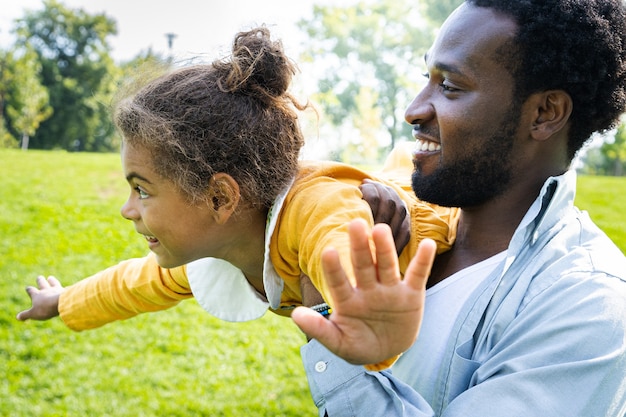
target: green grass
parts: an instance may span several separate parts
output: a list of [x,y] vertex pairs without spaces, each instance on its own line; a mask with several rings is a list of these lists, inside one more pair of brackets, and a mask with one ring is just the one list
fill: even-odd
[[[290,320],[269,314],[257,321],[237,324],[223,322],[208,315],[191,299],[168,311],[145,315],[78,334],[69,330],[59,321],[17,323],[15,313],[31,305],[23,287],[34,283],[38,274],[55,275],[66,285],[129,257],[144,256],[147,246],[118,212],[128,193],[117,155],[0,150],[0,279],[3,295],[0,299],[0,371],[0,414],[13,417],[57,416],[238,416],[316,416],[299,356],[299,348],[305,339]],[[621,213],[626,203],[626,178],[580,177],[577,202],[626,252],[626,219]]]
[[58,318],[47,322],[17,322],[15,314],[30,305],[24,286],[34,284],[37,274],[54,275],[67,285],[126,258],[146,255],[147,248],[130,223],[118,214],[128,192],[118,155],[0,150],[0,279],[3,295],[0,299],[0,376],[0,414],[13,417],[56,416],[295,416],[316,415],[298,352],[305,338],[290,320],[269,314],[257,321],[239,324],[222,322],[205,313],[194,300],[183,302],[173,309],[111,324],[95,330],[79,333],[67,329]]
[[590,216],[603,231],[613,240],[623,253],[626,253],[626,217],[623,213],[626,206],[626,177],[581,176],[579,176],[577,193],[575,204],[581,209],[588,211]]

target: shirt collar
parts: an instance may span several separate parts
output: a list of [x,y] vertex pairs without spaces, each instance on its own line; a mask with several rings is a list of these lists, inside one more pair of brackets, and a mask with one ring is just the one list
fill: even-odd
[[561,175],[548,178],[545,182],[538,197],[533,203],[520,223],[514,234],[510,245],[509,250],[516,253],[521,249],[521,245],[529,244],[534,245],[537,241],[545,232],[551,228],[564,216],[567,209],[572,206],[574,201],[576,188],[576,174],[575,170],[569,170]]

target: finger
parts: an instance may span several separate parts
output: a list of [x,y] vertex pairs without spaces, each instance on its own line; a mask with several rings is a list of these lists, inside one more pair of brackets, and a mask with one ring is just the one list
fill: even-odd
[[20,312],[17,314],[16,319],[19,321],[25,321],[31,318],[31,313],[32,309],[28,309]]
[[403,251],[405,247],[406,247],[410,240],[410,231],[407,227],[407,229],[405,229],[397,235],[395,235],[395,241],[397,253],[399,256]]
[[376,222],[384,222],[384,220],[378,219],[380,213],[381,203],[382,200],[377,187],[373,183],[366,179],[359,187],[361,191],[363,198],[368,204],[372,212],[373,217]]
[[43,289],[50,288],[50,284],[46,278],[44,276],[40,275],[37,278],[36,282],[39,289]]
[[399,269],[398,258],[396,249],[391,230],[386,224],[379,224],[374,226],[372,233],[372,237],[375,245],[378,281],[384,285],[392,285],[396,283],[402,278]]
[[60,287],[62,286],[60,282],[57,278],[53,276],[49,276],[47,279],[47,281],[51,288],[52,287]]
[[416,289],[425,289],[431,271],[437,248],[434,240],[426,238],[419,243],[416,254],[411,261],[405,274],[404,281],[409,287]]
[[381,184],[377,182],[377,186],[373,185],[376,189],[376,191],[379,197],[378,208],[378,218],[376,223],[382,223],[391,224],[393,220],[397,213],[397,209],[396,200],[393,195],[389,187]]
[[321,260],[325,278],[330,296],[335,301],[333,304],[339,305],[345,300],[349,299],[353,294],[354,290],[341,264],[338,253],[334,248],[327,248],[322,254]]
[[393,232],[394,236],[402,232],[403,227],[408,226],[408,221],[407,210],[406,206],[403,202],[398,206],[394,206],[393,216],[388,224]]
[[[349,223],[349,229],[351,252],[351,258],[356,286],[365,289],[370,288],[377,284],[377,273],[370,240],[370,226],[362,219],[356,219]],[[387,228],[385,224],[380,224]]]
[[[31,309],[25,310],[18,313],[16,317],[18,321],[25,321],[31,318],[32,312],[32,306]],[[26,287],[26,291],[32,301],[32,298],[34,293],[40,291],[36,288],[31,286],[27,286],[29,287]]]
[[334,325],[326,318],[312,309],[304,307],[298,307],[292,311],[291,318],[296,324],[308,337],[317,339],[321,341],[333,338],[337,331]]
[[41,290],[33,286],[27,286],[25,289],[25,290],[31,299],[32,300],[34,294],[38,293]]

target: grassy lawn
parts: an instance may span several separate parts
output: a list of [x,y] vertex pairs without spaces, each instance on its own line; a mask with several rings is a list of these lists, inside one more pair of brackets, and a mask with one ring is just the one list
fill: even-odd
[[129,222],[121,218],[118,211],[128,194],[118,155],[0,150],[0,280],[4,294],[0,300],[0,373],[0,414],[13,417],[56,416],[238,416],[297,416],[316,415],[300,360],[299,348],[306,340],[291,320],[268,314],[260,320],[238,324],[222,322],[205,313],[193,300],[183,302],[174,309],[108,325],[96,330],[79,333],[68,330],[58,318],[47,322],[16,322],[14,314],[30,305],[24,286],[35,283],[37,274],[54,275],[67,285],[124,259],[145,255],[147,247]]
[[588,211],[590,216],[594,221],[606,234],[610,236],[623,253],[626,253],[626,217],[623,213],[626,206],[626,177],[579,176],[577,194],[575,203],[580,209]]
[[[305,339],[290,320],[269,314],[257,321],[237,324],[223,322],[208,315],[192,299],[166,312],[144,315],[88,332],[76,333],[68,330],[58,318],[47,322],[17,323],[14,314],[30,305],[23,287],[34,283],[37,274],[54,275],[67,285],[126,258],[146,255],[146,244],[119,212],[128,192],[117,155],[0,150],[0,281],[4,290],[0,302],[0,369],[5,373],[0,380],[0,414],[15,417],[56,416],[247,416],[316,416],[299,356],[299,348]],[[626,178],[580,177],[577,202],[626,252],[626,220],[621,213],[625,202]]]

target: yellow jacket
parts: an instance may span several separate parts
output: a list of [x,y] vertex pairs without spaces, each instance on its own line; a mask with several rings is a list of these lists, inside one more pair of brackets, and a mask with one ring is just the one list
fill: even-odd
[[[347,222],[360,217],[373,224],[371,209],[363,199],[358,187],[365,178],[383,180],[348,165],[336,163],[317,162],[301,163],[301,168],[291,187],[270,212],[268,223],[275,225],[267,231],[266,258],[266,276],[275,275],[274,281],[265,281],[268,300],[262,300],[261,310],[270,309],[280,314],[301,303],[299,279],[301,273],[308,275],[327,302],[332,305],[323,276],[320,257],[325,247],[332,246],[338,250],[344,267],[351,274],[351,268]],[[217,267],[191,264],[171,269],[161,268],[152,254],[142,258],[127,260],[67,287],[59,298],[59,312],[64,323],[73,330],[84,330],[98,327],[113,321],[130,318],[140,313],[163,310],[172,307],[182,300],[194,296],[188,275],[196,275],[195,270],[203,270],[196,280],[202,284],[208,279],[227,284],[230,279],[218,272],[223,267],[230,268],[229,273],[239,273],[248,291],[252,291],[239,270],[224,261]],[[455,233],[458,210],[433,207],[417,200],[413,194],[395,181],[382,181],[394,187],[408,207],[411,219],[411,239],[399,257],[400,269],[404,272],[420,241],[427,236],[438,243],[438,254],[450,248]],[[228,298],[213,286],[198,292],[205,291],[198,301],[204,308],[218,317],[230,320],[227,313],[224,317],[210,305],[217,300],[228,308],[241,309],[236,303],[250,303],[239,295],[239,289],[231,289]],[[257,318],[259,313],[231,319],[235,321]],[[252,297],[258,299],[264,298],[256,293]],[[206,294],[212,300],[204,300]],[[192,267],[194,274],[189,273]]]

